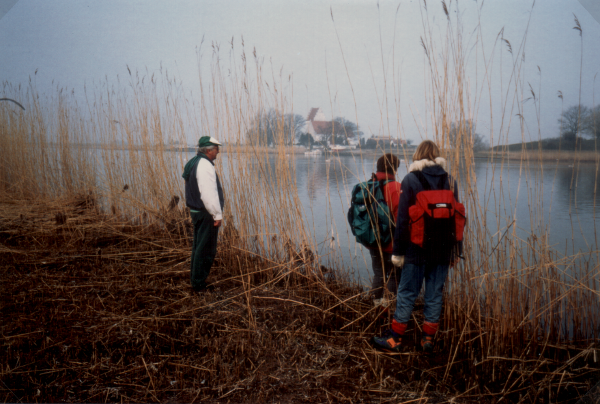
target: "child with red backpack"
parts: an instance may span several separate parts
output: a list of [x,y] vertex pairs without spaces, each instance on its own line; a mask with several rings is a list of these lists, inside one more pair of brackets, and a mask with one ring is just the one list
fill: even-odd
[[391,328],[381,336],[374,336],[373,341],[376,348],[397,352],[402,350],[402,340],[416,300],[425,280],[424,315],[423,333],[421,344],[424,351],[429,352],[433,351],[433,338],[437,332],[442,306],[443,289],[449,268],[458,258],[461,251],[465,216],[464,206],[458,202],[458,186],[445,170],[446,162],[440,155],[439,149],[433,141],[425,140],[417,147],[409,172],[402,181],[393,246],[392,261],[395,266],[403,268],[397,295],[397,304]]

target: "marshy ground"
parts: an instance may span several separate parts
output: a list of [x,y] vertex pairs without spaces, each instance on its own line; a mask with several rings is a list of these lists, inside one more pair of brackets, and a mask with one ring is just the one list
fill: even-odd
[[192,294],[189,285],[189,227],[186,213],[175,203],[152,216],[146,214],[135,220],[125,220],[116,213],[101,214],[90,195],[52,201],[2,201],[0,207],[0,250],[1,292],[0,315],[1,347],[0,400],[4,402],[282,402],[576,402],[599,380],[600,362],[597,341],[583,341],[567,345],[515,339],[520,344],[506,350],[504,357],[482,356],[480,340],[486,335],[463,336],[460,325],[440,333],[434,355],[423,355],[414,344],[420,337],[417,322],[411,322],[406,350],[401,354],[384,354],[373,350],[368,340],[389,323],[391,312],[377,312],[359,287],[342,278],[313,273],[298,262],[273,262],[238,248],[234,229],[225,229],[211,277],[216,290],[212,293]]

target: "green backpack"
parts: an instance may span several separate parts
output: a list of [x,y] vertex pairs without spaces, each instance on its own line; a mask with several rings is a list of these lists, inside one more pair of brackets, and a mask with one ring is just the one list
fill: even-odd
[[395,221],[385,200],[384,196],[383,187],[392,180],[379,181],[375,180],[370,180],[355,185],[352,192],[350,206],[347,215],[349,224],[356,241],[365,246],[371,248],[379,245],[383,247],[392,241],[395,228]]

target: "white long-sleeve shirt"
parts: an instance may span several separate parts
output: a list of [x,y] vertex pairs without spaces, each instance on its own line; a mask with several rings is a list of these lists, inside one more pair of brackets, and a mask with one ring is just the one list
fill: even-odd
[[196,172],[196,176],[201,199],[206,209],[213,217],[214,221],[222,220],[222,212],[219,199],[217,187],[217,178],[215,169],[209,160],[202,158],[198,163]]

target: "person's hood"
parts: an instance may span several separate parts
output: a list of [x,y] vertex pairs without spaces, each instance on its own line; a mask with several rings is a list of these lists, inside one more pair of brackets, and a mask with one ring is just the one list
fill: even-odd
[[[419,160],[415,161],[411,164],[409,168],[409,172],[418,171],[424,171],[424,169],[431,167],[439,167],[445,171],[446,169],[446,160],[441,157],[437,157],[434,161],[427,159]],[[436,170],[427,170],[428,173],[435,175],[432,171],[438,171]]]

